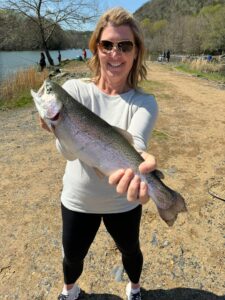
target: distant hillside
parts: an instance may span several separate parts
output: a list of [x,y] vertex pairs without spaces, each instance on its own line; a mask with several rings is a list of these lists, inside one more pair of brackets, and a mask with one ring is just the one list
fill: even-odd
[[142,27],[144,34],[146,47],[150,53],[156,53],[163,52],[167,49],[170,49],[174,53],[196,54],[207,53],[221,53],[225,52],[225,0],[153,0],[147,2],[134,13],[134,15],[139,21]]
[[[17,12],[11,12],[4,10],[0,10],[0,50],[10,51],[13,50],[31,50],[42,49],[42,42],[39,31],[36,25],[28,18]],[[51,50],[78,48],[88,47],[88,43],[91,33],[90,31],[86,31],[64,30],[58,25],[55,30],[52,36],[48,42],[48,48]]]
[[163,19],[170,20],[176,15],[184,16],[185,15],[194,15],[199,13],[201,9],[205,6],[220,4],[225,4],[225,0],[153,0],[147,2],[142,6],[134,13],[135,17],[139,20],[143,20],[144,18],[148,18],[152,21],[155,21]]

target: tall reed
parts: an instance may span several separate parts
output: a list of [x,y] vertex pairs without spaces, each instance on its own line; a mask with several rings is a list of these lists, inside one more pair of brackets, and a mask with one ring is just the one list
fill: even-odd
[[225,70],[224,66],[225,65],[214,62],[209,62],[205,60],[200,60],[198,59],[191,62],[191,68],[198,71],[205,72],[221,72]]
[[0,106],[4,106],[9,107],[14,105],[18,99],[19,98],[23,95],[29,95],[30,89],[32,88],[34,89],[39,88],[42,83],[48,76],[48,71],[49,70],[45,69],[41,72],[36,72],[38,71],[34,68],[30,68],[28,69],[19,71],[0,83]]
[[210,73],[214,73],[218,72],[219,73],[223,73],[225,70],[225,64],[219,63],[216,61],[208,62],[207,60],[199,59],[191,59],[185,58],[181,60],[183,61],[182,62],[189,66],[190,69],[201,72]]

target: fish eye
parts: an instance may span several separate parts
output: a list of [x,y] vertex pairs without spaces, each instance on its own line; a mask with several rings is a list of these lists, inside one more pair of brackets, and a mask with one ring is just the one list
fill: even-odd
[[47,86],[46,88],[46,92],[49,93],[51,93],[52,89],[52,87],[51,86]]

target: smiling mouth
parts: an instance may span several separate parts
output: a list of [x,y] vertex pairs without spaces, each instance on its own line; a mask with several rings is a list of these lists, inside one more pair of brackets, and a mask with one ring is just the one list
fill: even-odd
[[118,68],[118,67],[122,66],[122,63],[108,63],[109,65],[110,66],[114,68]]

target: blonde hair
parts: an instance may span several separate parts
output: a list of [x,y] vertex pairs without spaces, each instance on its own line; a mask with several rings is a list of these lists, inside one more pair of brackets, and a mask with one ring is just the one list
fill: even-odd
[[109,23],[114,26],[122,26],[124,25],[129,26],[133,33],[136,47],[137,49],[137,57],[134,61],[132,68],[128,76],[128,82],[129,86],[133,88],[137,88],[138,82],[146,78],[147,71],[144,59],[145,54],[144,39],[143,35],[138,23],[131,14],[121,7],[116,7],[118,8],[113,8],[107,11],[103,14],[99,20],[95,29],[90,39],[89,44],[89,48],[93,55],[89,62],[89,66],[94,74],[97,83],[99,81],[101,74],[100,63],[97,50],[97,45],[103,30]]

